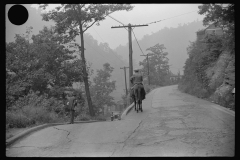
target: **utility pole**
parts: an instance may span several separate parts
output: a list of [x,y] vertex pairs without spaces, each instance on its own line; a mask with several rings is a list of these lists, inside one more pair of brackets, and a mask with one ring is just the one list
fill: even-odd
[[148,72],[148,83],[150,86],[150,80],[149,69],[149,65],[148,56],[151,55],[155,55],[153,54],[149,54],[149,53],[146,55],[139,55],[142,56],[146,56],[147,58]]
[[[131,89],[132,85],[130,81],[130,76],[131,78],[133,74],[133,70],[132,57],[132,52],[133,54],[132,47],[132,36],[131,32],[132,32],[131,24],[128,24],[128,31],[129,45],[129,89]],[[131,99],[130,102],[131,104]]]
[[126,26],[120,26],[110,27],[113,28],[123,28],[127,27],[128,28],[128,32],[129,46],[129,88],[133,87],[132,86],[131,81],[130,83],[130,78],[133,74],[133,70],[132,59],[132,36],[131,38],[132,27],[138,27],[149,26],[147,25],[131,25],[130,23]]
[[126,96],[127,98],[128,90],[127,92],[127,87],[126,74],[126,69],[130,67],[126,67],[124,66],[123,68],[119,67],[121,68],[119,69],[124,69],[125,80],[125,84]]

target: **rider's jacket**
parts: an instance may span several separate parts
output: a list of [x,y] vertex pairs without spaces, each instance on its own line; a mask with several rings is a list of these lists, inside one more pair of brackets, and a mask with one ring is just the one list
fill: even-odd
[[133,75],[130,79],[130,81],[134,84],[138,83],[142,83],[143,79],[143,77],[140,73],[137,73],[133,74]]

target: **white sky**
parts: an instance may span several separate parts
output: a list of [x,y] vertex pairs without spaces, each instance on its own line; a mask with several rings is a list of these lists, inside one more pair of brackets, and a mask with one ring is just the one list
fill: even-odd
[[[144,27],[137,27],[133,30],[138,40],[142,39],[144,35],[148,34],[149,35],[158,31],[165,27],[172,27],[174,28],[178,26],[178,24],[183,24],[191,22],[197,20],[202,20],[204,16],[197,13],[199,4],[131,4],[135,6],[132,11],[119,11],[111,14],[111,16],[118,20],[126,25],[130,23],[134,25],[144,24],[180,15],[188,12],[197,11],[192,13],[191,13],[177,17],[162,21],[163,22],[154,23],[148,26]],[[117,26],[122,25],[109,17],[106,18],[106,19],[100,22],[100,26],[95,25],[89,29],[86,33],[90,33],[98,42],[106,42],[109,44],[110,48],[114,49],[120,45],[125,45],[128,41],[128,35],[127,31],[123,28],[118,28],[112,29],[111,26]],[[48,26],[53,23],[42,21],[41,18],[40,13],[37,9],[38,4],[26,5],[28,11],[32,13],[34,12],[38,15],[29,15],[29,18],[27,22],[21,26],[16,26],[10,23],[7,17],[7,13],[9,9],[12,5],[6,5],[6,42],[14,41],[14,37],[16,33],[25,33],[26,29],[26,26],[33,26],[33,33],[36,34],[42,29],[44,25]],[[50,4],[50,9],[55,7],[57,4]],[[134,39],[134,36],[131,37]]]

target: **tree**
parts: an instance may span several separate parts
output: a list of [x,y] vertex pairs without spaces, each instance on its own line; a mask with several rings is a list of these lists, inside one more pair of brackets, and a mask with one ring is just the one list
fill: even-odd
[[[168,75],[169,71],[168,58],[166,57],[168,54],[168,52],[165,52],[162,50],[166,49],[163,44],[159,45],[160,44],[156,44],[156,45],[145,50],[150,51],[151,56],[149,56],[148,61],[149,61],[149,65],[151,84],[160,85],[165,85],[165,79],[164,77]],[[144,75],[147,75],[148,67],[146,58],[145,60],[144,58],[143,62],[138,63],[143,66],[143,69]]]
[[[122,103],[123,107],[124,110],[127,106],[127,95],[126,94],[122,94],[121,97],[120,103]],[[124,91],[125,93],[125,90]]]
[[105,63],[103,66],[103,69],[99,70],[97,70],[97,76],[93,78],[93,80],[94,84],[91,87],[91,93],[94,100],[95,110],[97,111],[100,107],[103,111],[103,107],[104,105],[111,106],[115,105],[114,101],[114,98],[110,96],[110,93],[116,89],[115,83],[117,82],[110,79],[111,75],[112,72],[114,68],[110,66],[110,64],[109,63]]
[[41,94],[49,92],[49,87],[54,89],[55,88],[63,87],[72,86],[73,82],[82,81],[82,64],[80,60],[76,59],[76,56],[73,56],[74,50],[70,50],[65,46],[60,44],[64,37],[53,33],[53,28],[49,28],[45,27],[41,30],[39,34],[30,36],[31,31],[31,27],[27,29],[26,35],[16,35],[15,42],[6,43],[6,73],[7,79],[6,84],[7,102],[8,106],[18,99],[19,97],[24,96],[28,94],[30,90],[37,91]]
[[32,85],[31,76],[29,73],[29,69],[31,68],[32,62],[32,57],[35,57],[32,52],[32,47],[29,41],[29,37],[31,32],[32,27],[28,27],[30,28],[27,28],[26,35],[22,35],[16,34],[15,38],[15,42],[6,43],[6,97],[7,107],[10,107],[18,98],[23,96],[27,94],[30,89]]
[[[80,62],[73,53],[76,51],[72,50],[71,50],[65,46],[60,43],[62,41],[62,37],[58,34],[54,34],[54,28],[50,28],[44,27],[42,31],[37,35],[33,35],[32,40],[33,38],[33,46],[35,47],[34,52],[38,57],[38,62],[42,70],[49,75],[48,81],[48,85],[52,86],[50,87],[56,86],[63,87],[68,86],[68,87],[72,86],[72,83],[76,81],[82,81],[81,77],[82,75],[82,67]],[[39,87],[35,89],[39,91]]]
[[199,10],[199,12],[198,13],[202,15],[202,14],[206,14],[206,15],[203,20],[203,24],[205,25],[209,25],[209,23],[214,23],[219,22],[221,26],[229,27],[233,24],[232,23],[234,24],[235,17],[234,16],[234,4],[227,4],[226,8],[225,6],[224,8],[223,4],[204,4],[200,6],[198,6]]
[[[57,7],[53,10],[47,13],[42,14],[43,20],[47,21],[52,20],[56,23],[56,31],[57,33],[65,35],[65,42],[67,43],[68,42],[75,41],[75,37],[80,34],[81,45],[76,44],[81,52],[81,58],[83,65],[83,79],[85,86],[85,90],[87,98],[87,100],[89,108],[89,112],[91,116],[94,116],[94,110],[93,112],[92,102],[89,90],[88,77],[88,75],[86,69],[86,62],[84,54],[84,40],[83,35],[86,30],[96,23],[98,26],[100,21],[104,20],[106,16],[116,11],[124,10],[128,11],[134,8],[130,5],[124,4],[113,4],[109,5],[101,4],[61,4],[63,5]],[[47,4],[44,4],[39,6],[44,9],[46,8]]]
[[229,48],[234,54],[235,46],[235,15],[234,17],[235,8],[234,10],[235,5],[233,4],[224,4],[226,5],[224,8],[223,4],[204,4],[198,7],[199,11],[198,13],[202,15],[204,14],[206,15],[203,20],[203,25],[207,26],[208,25],[211,23],[214,23],[223,28],[225,34],[224,35],[224,48]]

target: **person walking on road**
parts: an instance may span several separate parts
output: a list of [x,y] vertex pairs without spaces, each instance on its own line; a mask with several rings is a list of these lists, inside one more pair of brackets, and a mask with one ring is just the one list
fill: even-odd
[[74,114],[75,110],[74,109],[77,104],[76,94],[74,93],[71,94],[71,92],[67,98],[68,100],[68,106],[70,109],[70,124],[73,124],[74,122]]

